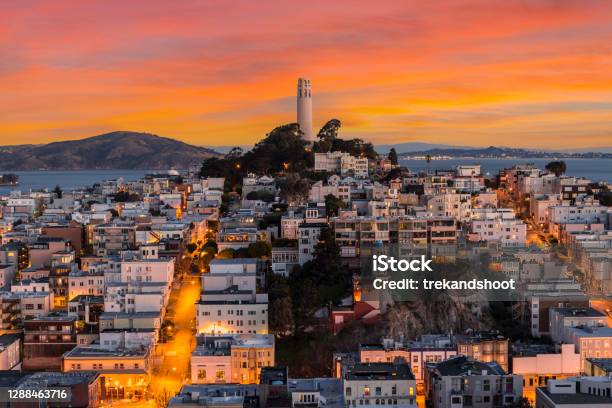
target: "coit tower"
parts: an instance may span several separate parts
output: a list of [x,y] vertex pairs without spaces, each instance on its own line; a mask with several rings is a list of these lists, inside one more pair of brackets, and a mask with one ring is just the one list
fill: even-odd
[[297,95],[297,121],[304,135],[305,140],[311,143],[315,141],[315,137],[312,131],[312,106],[311,83],[310,79],[304,78],[298,78]]

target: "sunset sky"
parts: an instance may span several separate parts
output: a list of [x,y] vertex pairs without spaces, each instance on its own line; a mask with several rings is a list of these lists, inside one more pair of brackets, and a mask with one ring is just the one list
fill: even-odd
[[378,143],[397,143],[413,141],[459,145],[497,145],[555,149],[612,146],[612,1],[567,0],[397,1],[259,1],[156,1],[21,1],[4,2],[0,11],[0,144],[38,143],[86,137],[114,130],[145,131],[201,145],[245,145],[255,142],[276,125],[295,121],[295,90],[298,76],[308,76],[313,82],[314,122],[316,129],[333,117],[343,121],[342,137],[359,137]]

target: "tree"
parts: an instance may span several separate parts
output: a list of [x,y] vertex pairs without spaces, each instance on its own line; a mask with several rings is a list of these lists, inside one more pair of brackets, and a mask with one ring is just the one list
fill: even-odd
[[336,119],[332,119],[325,124],[320,130],[317,136],[319,140],[313,144],[313,151],[325,153],[331,151],[333,146],[334,141],[337,139],[338,135],[339,128],[341,127],[341,122]]
[[292,123],[277,127],[267,134],[265,138],[256,144],[251,151],[247,152],[241,159],[242,167],[249,171],[257,173],[273,173],[285,171],[288,163],[293,171],[300,171],[314,165],[314,154],[307,149],[308,143],[302,137],[303,135],[297,123]]
[[193,253],[197,248],[197,245],[194,243],[189,243],[186,247],[186,248],[189,253]]
[[277,335],[285,335],[291,333],[294,327],[293,308],[291,297],[286,296],[273,300],[270,305],[269,314],[269,324],[271,332]]
[[564,161],[553,161],[548,163],[545,167],[545,169],[553,173],[554,175],[558,177],[566,172],[567,169],[566,164]]
[[235,255],[236,251],[234,249],[230,248],[225,248],[227,249],[224,249],[217,254],[217,259],[231,259],[235,257]]
[[217,243],[213,240],[208,240],[204,245],[202,249],[202,252],[208,252],[214,254],[216,254],[218,251],[218,247]]
[[332,194],[328,194],[325,198],[325,207],[327,216],[338,216],[340,208],[346,208],[346,203],[342,200]]
[[521,397],[510,405],[509,404],[509,408],[532,408],[532,407],[529,401],[526,397]]
[[58,185],[57,184],[53,190],[53,192],[58,199],[61,199],[63,195],[63,192],[60,186]]
[[284,178],[278,180],[278,185],[280,189],[280,197],[284,200],[290,203],[303,201],[307,198],[310,191],[310,182],[306,179],[302,178],[298,173],[287,173]]
[[394,166],[398,164],[398,158],[396,150],[393,148],[391,148],[388,155],[388,158]]
[[267,241],[257,241],[248,245],[247,252],[249,257],[256,258],[269,257],[271,254],[271,244]]

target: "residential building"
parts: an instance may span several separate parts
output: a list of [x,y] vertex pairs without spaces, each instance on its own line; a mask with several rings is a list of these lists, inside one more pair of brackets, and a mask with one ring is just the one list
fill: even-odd
[[259,383],[259,377],[263,367],[271,367],[275,365],[274,335],[248,334],[236,334],[227,336],[212,336],[198,335],[197,340],[197,346],[191,357],[191,381],[195,384],[211,384],[228,383],[255,384]]
[[458,354],[472,358],[472,359],[486,363],[492,362],[496,362],[504,371],[508,371],[509,361],[509,339],[497,333],[493,332],[479,332],[474,334],[464,335],[457,335],[455,338],[457,345]]
[[608,377],[576,377],[572,378],[557,380],[550,380],[546,387],[541,387],[537,389],[535,408],[609,408],[612,404],[612,398],[611,394],[612,384],[612,378]]
[[603,313],[592,308],[583,308],[567,307],[565,308],[551,308],[549,312],[550,314],[550,336],[553,341],[557,343],[566,343],[570,341],[565,334],[568,327],[601,327],[606,325],[607,316]]
[[548,381],[552,379],[561,379],[580,374],[581,370],[580,355],[576,353],[573,344],[562,344],[560,353],[538,353],[534,355],[524,356],[514,356],[512,360],[512,373],[523,376],[523,396],[529,399],[532,404],[535,404],[536,393],[536,389],[547,385]]
[[407,363],[388,363],[359,363],[347,369],[343,376],[345,406],[352,407],[362,406],[366,408],[372,408],[387,405],[403,408],[416,408],[416,381]]
[[96,346],[79,346],[72,349],[63,355],[61,368],[63,372],[96,371],[100,374],[105,384],[105,398],[123,399],[128,398],[143,397],[150,380],[151,358],[149,349],[106,349]]
[[477,406],[493,408],[511,404],[522,397],[522,379],[521,375],[508,374],[495,362],[485,363],[463,356],[458,356],[429,366],[426,382],[428,397],[434,408],[448,408]]

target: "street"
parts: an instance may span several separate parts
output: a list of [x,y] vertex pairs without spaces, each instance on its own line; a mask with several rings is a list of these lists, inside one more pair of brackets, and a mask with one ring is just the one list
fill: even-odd
[[151,390],[154,396],[166,396],[170,398],[180,391],[180,387],[190,378],[189,366],[191,353],[195,345],[195,339],[193,333],[193,325],[196,310],[195,305],[200,295],[200,278],[187,275],[183,279],[177,292],[171,299],[168,309],[173,309],[174,313],[173,321],[174,325],[172,330],[173,336],[169,342],[157,344],[156,355],[162,354],[163,358],[161,365],[154,367],[151,383]]

